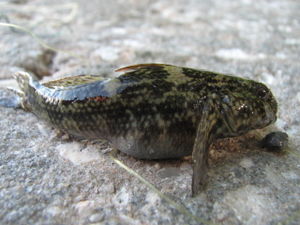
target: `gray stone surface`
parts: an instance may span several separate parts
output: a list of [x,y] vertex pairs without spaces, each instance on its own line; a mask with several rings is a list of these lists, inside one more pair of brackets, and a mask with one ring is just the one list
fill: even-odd
[[[170,161],[141,161],[120,153],[117,157],[156,186],[165,194],[186,207],[193,215],[215,224],[300,224],[300,218],[300,78],[300,2],[293,0],[280,1],[220,0],[179,0],[173,1],[151,0],[93,0],[89,1],[77,0],[67,4],[57,0],[29,1],[0,1],[0,21],[14,23],[28,28],[50,45],[63,50],[56,52],[46,50],[31,36],[17,29],[0,26],[0,87],[15,86],[12,76],[13,72],[20,69],[32,71],[39,76],[46,80],[79,73],[98,73],[104,76],[114,76],[113,69],[134,63],[158,62],[211,70],[226,73],[236,74],[264,82],[272,89],[279,102],[278,122],[269,130],[281,130],[287,132],[290,138],[288,151],[284,154],[276,154],[265,151],[258,146],[258,141],[268,130],[252,133],[240,138],[220,141],[211,149],[209,180],[208,190],[194,198],[190,198],[191,163],[189,158]],[[200,224],[196,220],[178,211],[137,179],[119,167],[109,156],[110,147],[104,141],[92,142],[71,140],[57,135],[57,131],[40,121],[30,113],[19,110],[0,108],[0,224]]]

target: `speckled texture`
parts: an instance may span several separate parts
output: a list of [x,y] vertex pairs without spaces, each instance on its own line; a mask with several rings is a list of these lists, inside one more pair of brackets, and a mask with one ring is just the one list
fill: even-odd
[[[241,135],[252,129],[262,128],[276,121],[277,103],[269,89],[261,83],[227,75],[206,71],[161,64],[141,64],[118,69],[126,72],[115,78],[104,79],[99,76],[84,75],[71,77],[42,84],[28,73],[20,72],[15,75],[20,87],[23,108],[32,112],[37,116],[69,134],[82,138],[91,139],[107,139],[118,149],[137,158],[150,159],[177,158],[191,154],[196,136],[197,127],[205,128],[205,136],[212,136],[212,139],[237,136]],[[211,118],[202,118],[205,110]],[[206,142],[205,137],[200,137],[201,141]],[[211,131],[206,128],[211,127]]]
[[[278,119],[274,126],[265,131],[251,133],[245,136],[218,141],[210,150],[210,164],[208,190],[195,198],[191,198],[190,186],[192,171],[190,159],[154,161],[138,160],[120,153],[118,157],[165,193],[184,205],[193,214],[217,224],[298,224],[300,206],[299,148],[300,144],[299,117],[299,75],[300,29],[298,1],[258,1],[254,4],[247,0],[235,1],[212,0],[201,1],[191,0],[185,1],[175,0],[171,4],[167,1],[88,1],[75,1],[79,7],[74,18],[70,13],[72,8],[59,1],[28,1],[24,4],[1,6],[1,12],[9,21],[26,26],[48,43],[67,51],[71,51],[79,57],[60,52],[52,55],[51,63],[44,61],[42,55],[48,54],[30,36],[16,30],[1,27],[0,86],[4,87],[13,84],[12,74],[18,70],[42,71],[41,68],[54,76],[42,78],[44,82],[67,75],[100,74],[107,78],[113,69],[127,65],[149,62],[166,63],[185,67],[200,68],[227,74],[235,74],[265,83],[272,91],[278,101]],[[106,153],[110,149],[105,142],[80,142],[63,137],[55,137],[55,131],[31,114],[24,111],[0,108],[0,197],[0,221],[4,224],[86,224],[98,221],[110,224],[199,224],[192,219],[180,213],[144,185],[113,163]],[[259,147],[259,142],[265,134],[278,129],[289,134],[289,153],[277,154],[265,151]],[[8,21],[3,16],[0,21]]]
[[27,72],[18,72],[15,76],[20,88],[21,107],[25,110],[30,110],[37,116],[63,131],[76,137],[91,139],[107,139],[114,147],[131,156],[142,159],[165,159],[178,158],[192,154],[193,168],[192,191],[194,196],[205,189],[207,178],[208,151],[211,143],[218,138],[239,136],[253,129],[263,128],[275,122],[277,111],[277,103],[271,92],[265,85],[254,81],[207,71],[180,67],[164,64],[139,64],[116,70],[126,72],[115,78],[103,79],[96,76],[85,75],[70,77],[42,84]]

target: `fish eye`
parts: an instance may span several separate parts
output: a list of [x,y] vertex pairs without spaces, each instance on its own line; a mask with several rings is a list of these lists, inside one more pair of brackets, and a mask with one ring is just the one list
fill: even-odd
[[268,92],[264,86],[259,86],[256,90],[256,95],[260,98],[264,99],[268,97]]

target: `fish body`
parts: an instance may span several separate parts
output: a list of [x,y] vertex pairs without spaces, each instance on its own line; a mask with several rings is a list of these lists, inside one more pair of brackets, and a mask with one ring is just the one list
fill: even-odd
[[204,182],[206,173],[208,149],[213,140],[220,138],[238,136],[254,129],[262,128],[276,121],[277,105],[276,100],[269,89],[263,84],[255,81],[208,71],[174,66],[163,64],[140,64],[119,69],[123,74],[114,78],[104,79],[98,76],[84,75],[69,77],[42,84],[27,73],[21,72],[15,75],[21,90],[22,106],[50,124],[72,135],[89,139],[103,138],[109,140],[113,146],[128,154],[141,159],[152,159],[175,158],[193,154],[194,171],[193,180],[193,193],[197,193]]

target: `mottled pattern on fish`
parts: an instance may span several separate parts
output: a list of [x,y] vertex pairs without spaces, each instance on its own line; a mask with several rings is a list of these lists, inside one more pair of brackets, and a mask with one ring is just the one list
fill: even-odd
[[25,72],[17,73],[16,77],[22,91],[23,107],[31,111],[39,117],[49,122],[56,127],[72,135],[91,139],[104,138],[108,140],[118,149],[137,158],[156,159],[181,157],[193,153],[194,170],[193,181],[193,194],[197,193],[204,185],[207,165],[208,148],[212,141],[217,138],[237,136],[245,133],[250,130],[265,127],[276,120],[277,104],[271,92],[264,84],[250,80],[208,71],[179,67],[162,64],[140,64],[119,69],[123,74],[115,78],[103,79],[98,76],[85,75],[66,78],[42,84]]

